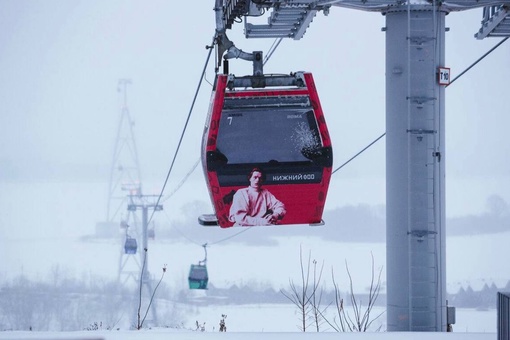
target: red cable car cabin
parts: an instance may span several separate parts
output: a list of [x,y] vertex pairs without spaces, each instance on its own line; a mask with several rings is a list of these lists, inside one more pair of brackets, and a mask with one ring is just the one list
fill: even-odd
[[289,76],[236,77],[218,74],[212,96],[203,140],[202,161],[208,187],[215,211],[216,222],[222,227],[282,224],[322,224],[322,217],[332,170],[332,153],[331,142],[312,74],[302,72]]

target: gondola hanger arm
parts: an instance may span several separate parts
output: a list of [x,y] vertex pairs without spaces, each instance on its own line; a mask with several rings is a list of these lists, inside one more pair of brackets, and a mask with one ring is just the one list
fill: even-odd
[[232,41],[228,38],[225,31],[217,31],[216,41],[218,48],[218,69],[221,65],[221,60],[226,61],[230,59],[240,59],[253,62],[253,76],[263,76],[263,58],[262,51],[255,51],[252,53],[248,53],[236,47]]
[[257,51],[250,53],[244,51],[236,47],[234,43],[227,37],[225,23],[223,15],[223,0],[216,0],[215,10],[216,14],[216,36],[215,43],[217,44],[218,60],[218,69],[221,65],[222,59],[226,61],[230,59],[240,59],[253,62],[253,76],[259,76],[263,75],[263,60],[261,51]]
[[204,248],[205,256],[204,260],[200,261],[199,260],[199,265],[206,265],[207,261],[207,243],[206,243],[201,246]]

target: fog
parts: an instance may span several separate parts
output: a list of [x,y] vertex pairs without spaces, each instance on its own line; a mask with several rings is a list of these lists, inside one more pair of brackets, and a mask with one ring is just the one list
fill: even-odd
[[[96,223],[104,220],[106,215],[108,181],[123,98],[117,87],[119,79],[131,79],[127,94],[127,102],[132,119],[145,194],[160,194],[190,109],[214,34],[214,1],[202,1],[200,6],[178,6],[172,1],[161,1],[0,0],[0,207],[0,257],[8,260],[0,262],[0,272],[5,279],[24,274],[43,280],[47,279],[52,266],[59,263],[79,277],[84,272],[115,278],[118,267],[120,239],[112,238],[109,251],[83,239],[94,234]],[[448,267],[449,284],[476,280],[505,279],[497,260],[505,257],[510,196],[510,145],[505,139],[510,120],[506,103],[510,43],[505,43],[446,89],[446,214],[449,222]],[[386,20],[380,14],[333,8],[328,16],[318,15],[301,41],[284,40],[265,66],[265,73],[287,73],[302,70],[313,72],[332,139],[335,169],[383,133],[385,128],[385,36],[381,30]],[[383,229],[385,197],[385,144],[383,138],[333,176],[326,206],[327,217],[339,222],[336,236],[347,243],[325,245],[315,240],[328,233],[299,229],[276,232],[272,244],[267,230],[251,231],[224,242],[230,246],[218,247],[216,264],[210,263],[221,283],[242,280],[232,269],[239,263],[230,261],[247,245],[254,257],[260,249],[255,246],[266,243],[268,253],[285,258],[282,267],[296,262],[300,244],[310,245],[320,259],[356,262],[359,257],[367,260],[373,251],[380,266],[385,263]],[[157,232],[180,227],[180,245],[173,250],[161,243],[151,261],[154,271],[172,260],[175,280],[185,276],[186,266],[203,258],[201,244],[223,241],[237,234],[238,230],[204,230],[196,225],[189,226],[189,208],[195,214],[212,212],[203,175],[199,166],[183,186],[164,202],[164,212],[154,215]],[[480,27],[482,9],[448,14],[446,21],[446,64],[454,78],[496,44],[500,39],[475,40],[474,35]],[[164,194],[172,193],[200,157],[200,146],[214,73],[213,56],[200,91]],[[274,40],[245,40],[241,25],[235,25],[229,37],[240,49],[268,51]],[[237,75],[251,74],[251,64],[240,60],[230,62],[230,71]],[[369,239],[362,240],[362,233],[348,231],[368,223],[378,228]],[[277,287],[299,269],[295,267],[275,279]],[[249,275],[264,281],[273,278],[270,272],[258,273],[254,269]],[[469,269],[459,265],[464,259],[471,261]],[[501,248],[489,251],[495,238]]]
[[[117,81],[122,78],[132,79],[132,83],[128,88],[128,105],[135,124],[135,132],[144,183],[150,181],[156,189],[160,189],[174,153],[196,90],[214,32],[213,2],[199,6],[188,13],[164,1],[119,1],[99,2],[51,0],[44,3],[25,1],[1,1],[0,64],[3,75],[1,81],[1,148],[0,160],[2,181],[82,181],[87,180],[108,181],[122,97],[117,91]],[[336,166],[340,165],[384,132],[384,35],[381,31],[385,18],[380,14],[333,8],[329,16],[317,15],[302,41],[284,40],[265,66],[265,73],[286,73],[298,70],[313,71],[333,140]],[[503,99],[508,70],[504,67],[510,47],[505,43],[446,90],[448,210],[450,214],[460,215],[483,209],[487,196],[497,194],[509,201],[505,179],[508,175],[508,145],[503,139],[508,120]],[[479,28],[481,8],[447,15],[446,64],[455,78],[496,43],[498,39],[475,40],[473,35]],[[384,139],[337,174],[334,180],[346,189],[331,199],[332,206],[350,202],[385,203],[380,189],[362,190],[351,187],[348,182],[384,180]],[[171,183],[176,184],[200,156],[199,148],[211,87],[204,81],[189,124]],[[267,50],[274,41],[244,38],[240,24],[228,36],[243,50]],[[230,68],[232,73],[241,75],[251,73],[251,64],[235,59]],[[207,69],[206,80],[213,81],[214,69],[212,60]]]

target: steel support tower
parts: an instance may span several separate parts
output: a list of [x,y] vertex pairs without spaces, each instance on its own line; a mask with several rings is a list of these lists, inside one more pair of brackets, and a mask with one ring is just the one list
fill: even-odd
[[127,89],[132,80],[126,79],[119,79],[117,89],[120,94],[120,105],[121,107],[113,153],[108,184],[106,217],[104,221],[96,224],[96,235],[100,237],[117,237],[119,233],[119,227],[123,227],[129,223],[132,227],[136,223],[130,213],[125,210],[127,203],[127,195],[142,191],[141,182],[141,175],[133,127],[134,123],[131,118],[127,103]]
[[141,235],[140,222],[136,215],[136,209],[132,210],[127,209],[131,197],[142,195],[141,174],[133,126],[135,126],[129,111],[127,100],[127,93],[128,87],[131,83],[131,79],[119,79],[117,90],[120,94],[121,108],[110,174],[108,195],[107,220],[110,224],[117,226],[116,231],[120,228],[124,229],[125,234],[120,236],[121,244],[119,258],[118,278],[121,283],[126,285],[131,278],[134,283],[138,282],[139,273],[141,269],[141,263],[135,254],[127,254],[124,248],[124,244],[128,236],[133,238],[139,241]]
[[[138,307],[141,308],[142,318],[149,305],[149,300],[153,293],[152,282],[148,268],[149,264],[148,251],[148,210],[162,211],[162,205],[151,203],[155,195],[143,195],[142,188],[141,174],[133,127],[134,123],[131,118],[127,103],[127,89],[132,80],[126,79],[120,79],[118,83],[118,90],[121,94],[121,110],[110,176],[108,196],[107,221],[125,230],[121,237],[121,242],[118,273],[118,279],[124,286],[136,287],[135,291],[137,295],[136,304],[133,308],[134,313],[133,324],[138,324]],[[155,326],[157,322],[156,304],[152,302],[146,322]],[[141,238],[142,246],[137,246],[135,252],[127,252],[125,246],[128,238],[134,238],[138,245]],[[142,213],[141,222],[137,214],[139,209]],[[139,306],[137,302],[144,303],[144,305]]]
[[121,111],[118,126],[110,172],[107,208],[106,221],[111,222],[117,222],[121,219],[127,205],[127,194],[141,193],[142,189],[141,178],[141,173],[138,156],[133,127],[134,123],[131,118],[127,102],[127,93],[128,85],[132,83],[130,79],[119,79],[117,89],[121,96]]
[[438,84],[438,68],[444,64],[445,11],[427,6],[406,6],[386,12],[386,195],[387,223],[386,227],[387,285],[387,331],[446,331],[445,217],[444,162],[445,149],[444,140],[444,87]]
[[[145,303],[140,306],[142,315],[150,307],[151,314],[148,314],[146,321],[152,325],[157,325],[157,320],[156,303],[150,303],[150,299],[154,292],[150,275],[148,268],[149,264],[148,241],[148,235],[149,211],[159,211],[163,209],[163,206],[152,202],[157,200],[158,196],[150,195],[128,195],[129,202],[127,206],[128,211],[135,212],[140,209],[142,213],[142,228],[141,232],[142,242],[142,249],[138,249],[138,253],[140,258],[141,267],[136,277],[138,290],[136,294],[141,294],[139,301]],[[134,255],[126,255],[130,257]]]
[[[244,0],[216,0],[217,32],[230,28],[243,15],[246,38],[284,38],[301,39],[318,11],[329,14],[332,7],[338,7],[380,13],[385,15],[386,51],[386,144],[387,266],[387,331],[447,331],[445,247],[445,93],[444,84],[439,83],[439,69],[445,66],[445,14],[483,7],[482,27],[476,35],[479,40],[489,36],[501,37],[510,36],[510,1],[468,0],[441,1],[435,0],[331,0],[327,1],[305,0],[270,0],[259,2]],[[268,15],[268,24],[249,24],[249,16]],[[227,46],[226,55],[242,55],[232,47]],[[223,19],[223,27],[217,23]]]

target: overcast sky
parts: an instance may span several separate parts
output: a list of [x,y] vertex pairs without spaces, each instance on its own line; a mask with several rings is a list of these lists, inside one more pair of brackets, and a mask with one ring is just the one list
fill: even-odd
[[[176,2],[159,0],[143,1],[128,0],[94,1],[64,0],[0,0],[0,182],[5,183],[35,181],[88,181],[107,182],[111,163],[120,109],[120,94],[116,91],[119,78],[128,78],[133,81],[128,90],[128,106],[135,123],[135,132],[143,179],[155,191],[161,189],[189,110],[208,52],[204,47],[211,43],[215,27],[212,0],[192,6],[177,6]],[[385,36],[381,29],[386,21],[381,14],[332,7],[329,17],[319,13],[301,41],[284,40],[265,67],[265,73],[286,73],[302,70],[313,72],[333,141],[335,167],[340,165],[385,131]],[[510,202],[509,144],[506,138],[510,117],[506,104],[508,91],[510,43],[506,43],[446,90],[446,125],[447,215],[459,215],[483,211],[487,197],[495,193]],[[359,203],[384,204],[385,144],[383,139],[349,165],[334,175],[328,202],[330,207]],[[475,40],[474,35],[480,27],[482,8],[447,15],[446,64],[454,78],[500,40],[496,39]],[[200,156],[200,145],[211,89],[210,84],[203,82],[168,189],[174,187]],[[242,33],[243,25],[235,25],[229,36],[239,49],[267,51],[273,40],[246,40]],[[251,65],[243,61],[232,61],[230,71],[238,76],[251,73]],[[211,62],[207,68],[207,79],[212,82],[215,70]],[[193,177],[195,181],[204,181],[199,169]]]

